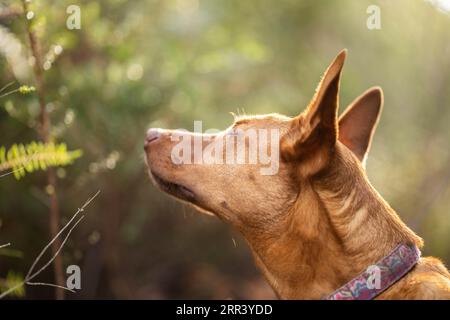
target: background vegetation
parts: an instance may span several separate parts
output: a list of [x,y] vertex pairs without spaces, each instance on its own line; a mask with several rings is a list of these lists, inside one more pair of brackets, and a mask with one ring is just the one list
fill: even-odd
[[[79,264],[82,271],[82,290],[74,294],[68,293],[67,298],[271,298],[273,294],[254,267],[249,251],[239,235],[218,220],[198,214],[165,196],[149,183],[143,159],[143,139],[148,126],[192,129],[193,120],[203,120],[204,128],[224,128],[232,122],[229,112],[243,109],[249,114],[276,112],[294,116],[306,106],[324,69],[341,48],[348,48],[349,56],[344,70],[341,91],[341,109],[370,86],[381,85],[385,93],[385,107],[368,162],[368,174],[373,184],[411,227],[425,239],[424,255],[437,255],[450,264],[450,15],[444,10],[446,1],[398,0],[327,1],[299,0],[261,1],[217,0],[127,0],[59,1],[32,1],[30,5],[32,27],[41,44],[43,76],[45,84],[45,108],[51,120],[50,135],[52,141],[66,143],[69,150],[82,150],[83,155],[70,166],[56,168],[57,192],[62,224],[98,189],[102,192],[86,210],[86,217],[71,237],[62,254],[62,265]],[[11,246],[0,250],[0,287],[23,277],[36,255],[49,241],[49,189],[45,171],[37,171],[17,180],[11,175],[0,178],[0,244],[11,242]],[[0,88],[14,80],[17,85],[35,85],[25,17],[21,1],[0,1]],[[0,99],[0,145],[26,144],[41,139],[37,133],[40,109],[37,92],[12,94]],[[75,3],[81,7],[81,30],[68,30],[66,7]],[[381,30],[368,30],[366,9],[371,3],[381,7]],[[55,289],[30,286],[18,294],[27,298],[53,298]],[[53,269],[48,269],[38,277],[40,281],[54,282]]]

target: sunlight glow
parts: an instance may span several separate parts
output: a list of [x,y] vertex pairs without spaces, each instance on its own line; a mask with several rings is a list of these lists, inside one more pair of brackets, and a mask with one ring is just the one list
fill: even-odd
[[441,11],[442,11],[446,13],[450,13],[450,0],[426,0]]

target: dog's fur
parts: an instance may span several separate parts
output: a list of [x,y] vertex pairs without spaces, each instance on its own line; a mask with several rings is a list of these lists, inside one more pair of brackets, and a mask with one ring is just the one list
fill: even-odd
[[[287,299],[319,299],[334,291],[393,250],[400,243],[412,243],[422,248],[422,240],[402,222],[396,213],[370,184],[365,173],[365,160],[382,107],[383,99],[381,88],[372,88],[355,100],[341,117],[337,118],[340,75],[346,56],[345,49],[335,59],[326,71],[308,108],[297,117],[291,118],[274,114],[252,117],[239,117],[230,128],[211,137],[213,142],[223,138],[232,129],[275,128],[281,130],[279,173],[271,176],[259,174],[260,165],[204,165],[200,164],[176,165],[171,161],[171,151],[174,144],[171,138],[174,132],[170,130],[153,129],[146,143],[146,158],[151,178],[163,190],[183,201],[190,203],[202,211],[215,215],[236,227],[249,243],[257,264],[279,297]],[[450,274],[438,259],[427,257],[421,259],[409,273],[380,295],[378,299],[450,299]]]

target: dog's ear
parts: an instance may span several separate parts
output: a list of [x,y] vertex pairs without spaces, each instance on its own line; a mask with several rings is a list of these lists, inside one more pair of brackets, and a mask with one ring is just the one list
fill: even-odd
[[365,92],[353,101],[339,119],[339,141],[341,142],[351,150],[362,163],[364,168],[368,151],[369,151],[372,139],[379,120],[383,105],[383,93],[380,87],[374,87]]
[[281,142],[282,148],[282,156],[287,160],[298,160],[310,162],[313,167],[309,166],[307,174],[313,174],[322,168],[329,157],[330,151],[334,148],[337,141],[338,133],[338,128],[337,113],[339,102],[339,91],[340,77],[346,56],[347,51],[343,50],[337,56],[327,69],[324,74],[317,88],[314,96],[307,109],[301,114],[293,119],[288,133],[283,137]]

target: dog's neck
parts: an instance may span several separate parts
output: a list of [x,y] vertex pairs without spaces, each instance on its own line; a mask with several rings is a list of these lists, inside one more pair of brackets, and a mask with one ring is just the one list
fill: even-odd
[[270,230],[244,234],[252,247],[257,263],[280,298],[295,299],[293,298],[314,299],[322,298],[347,282],[388,253],[399,243],[414,243],[421,247],[422,241],[399,218],[395,212],[370,185],[360,164],[343,145],[339,143],[327,169],[318,176],[301,185],[298,198],[294,206],[285,217]]

